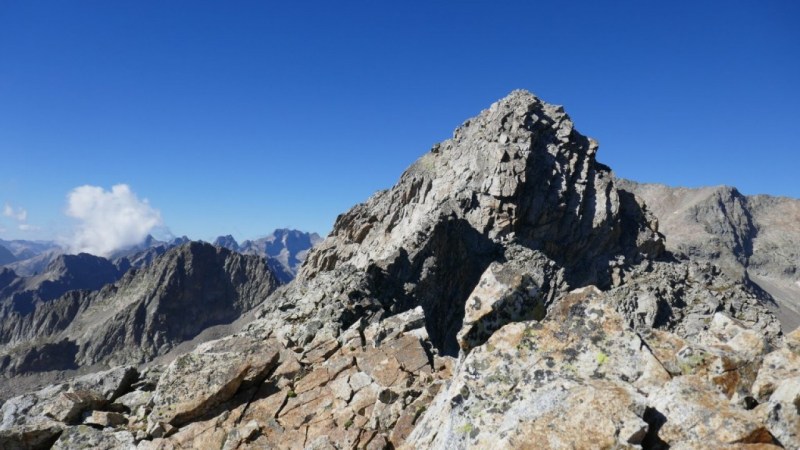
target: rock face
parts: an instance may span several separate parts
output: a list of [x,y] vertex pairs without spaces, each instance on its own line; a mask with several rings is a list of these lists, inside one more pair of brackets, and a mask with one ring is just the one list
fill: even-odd
[[470,352],[458,367],[448,390],[439,395],[407,442],[408,448],[523,448],[527,445],[537,448],[605,448],[642,446],[646,448],[717,448],[738,443],[774,443],[769,425],[745,405],[753,399],[751,390],[757,375],[770,367],[762,364],[768,347],[762,334],[719,312],[710,317],[704,330],[684,336],[643,326],[638,333],[615,308],[620,288],[605,293],[589,286],[560,297],[549,310],[547,319],[509,324],[494,333],[487,342]]
[[657,184],[642,184],[627,180],[616,180],[621,187],[641,198],[659,219],[660,231],[666,235],[667,248],[680,257],[700,261],[707,261],[719,266],[731,277],[754,285],[764,291],[764,298],[775,300],[777,314],[786,332],[800,327],[800,226],[800,200],[762,195],[744,196],[734,188],[723,186],[691,189],[670,187]]
[[[26,442],[65,448],[78,447],[160,449],[189,448],[370,448],[798,448],[798,389],[800,344],[796,335],[782,336],[778,322],[751,283],[698,257],[681,260],[665,250],[656,219],[629,190],[620,189],[608,168],[595,161],[597,143],[579,134],[563,110],[517,90],[457,129],[453,138],[438,145],[406,171],[396,185],[339,217],[330,236],[312,251],[294,281],[277,289],[254,311],[254,319],[236,333],[203,344],[167,363],[151,365],[115,392],[68,383],[10,399],[3,405],[0,437],[8,447]],[[144,282],[157,289],[187,289],[210,278],[165,277],[155,273]],[[111,343],[120,341],[117,329],[86,333]],[[136,298],[137,288],[104,306]],[[189,304],[181,302],[181,312],[196,321]],[[220,247],[204,246],[196,250],[224,252]],[[94,385],[114,386],[100,377]],[[253,276],[244,270],[241,283]],[[162,342],[153,337],[144,347]]]
[[117,283],[108,285],[98,291],[72,291],[56,299],[36,304],[32,311],[25,312],[7,311],[1,323],[0,372],[11,375],[52,370],[64,370],[101,363],[106,364],[142,363],[163,354],[182,342],[193,338],[209,326],[231,322],[261,302],[277,287],[278,283],[262,259],[238,254],[206,244],[192,242],[172,249],[146,268],[129,272]]

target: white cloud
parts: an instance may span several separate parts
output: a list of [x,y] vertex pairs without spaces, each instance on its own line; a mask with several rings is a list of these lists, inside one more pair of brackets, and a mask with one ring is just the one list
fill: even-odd
[[78,220],[78,225],[69,243],[70,251],[90,253],[106,257],[116,250],[140,243],[155,228],[163,225],[160,212],[152,207],[146,199],[139,199],[127,184],[117,184],[107,191],[100,187],[86,185],[75,188],[67,195],[68,205],[65,214]]
[[11,218],[19,222],[25,222],[27,219],[27,211],[23,208],[19,207],[17,208],[12,207],[12,205],[6,202],[3,211],[3,215],[7,217]]
[[29,224],[25,223],[22,223],[18,224],[18,229],[21,231],[36,231],[40,230],[40,228],[36,226]]

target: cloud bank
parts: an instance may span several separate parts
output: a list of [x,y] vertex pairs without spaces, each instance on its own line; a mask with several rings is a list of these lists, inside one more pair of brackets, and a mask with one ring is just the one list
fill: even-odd
[[7,217],[11,218],[19,222],[25,222],[27,219],[27,211],[20,207],[16,208],[12,207],[9,203],[5,203],[3,211],[3,215]]
[[67,196],[68,205],[66,211],[67,215],[78,220],[78,224],[74,234],[69,240],[68,245],[71,252],[84,252],[102,256],[108,256],[117,250],[141,243],[152,230],[163,225],[160,212],[152,207],[146,199],[139,199],[127,184],[117,184],[107,191],[100,187],[86,185],[75,188]]
[[[27,210],[21,207],[13,207],[10,203],[6,202],[3,209],[3,216],[7,217],[17,222],[17,229],[24,232],[33,231],[37,231],[41,228],[27,223],[28,214]],[[0,228],[0,232],[6,232],[7,228]]]

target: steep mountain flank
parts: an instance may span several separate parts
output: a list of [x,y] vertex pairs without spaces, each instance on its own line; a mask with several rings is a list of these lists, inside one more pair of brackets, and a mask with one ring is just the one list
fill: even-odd
[[734,188],[724,186],[700,188],[675,188],[657,184],[645,184],[618,179],[620,186],[641,198],[659,219],[660,229],[666,236],[667,248],[681,257],[710,262],[719,266],[730,276],[754,284],[771,296],[779,306],[777,313],[785,331],[790,331],[800,326],[800,225],[800,200],[762,195],[744,196]]
[[[619,189],[608,168],[595,161],[597,143],[579,134],[561,107],[547,104],[528,92],[515,91],[457,129],[453,138],[435,146],[403,174],[399,182],[339,217],[330,236],[310,253],[295,281],[274,291],[256,310],[255,319],[235,334],[203,344],[165,364],[157,364],[139,373],[123,367],[9,399],[0,410],[0,443],[9,449],[33,446],[158,449],[187,448],[616,448],[800,448],[800,334],[781,335],[778,323],[752,286],[704,261],[680,260],[665,250],[656,219],[631,192]],[[170,279],[151,278],[152,286],[171,285]]]
[[61,296],[70,290],[96,290],[119,279],[125,272],[104,258],[84,253],[76,255],[60,255],[51,261],[41,274],[28,277],[19,277],[9,269],[2,269],[6,274],[7,282],[0,282],[0,311],[16,311],[24,314],[32,311],[36,304],[50,301]]
[[7,248],[0,245],[0,266],[11,263],[17,260],[14,254]]
[[206,244],[192,242],[172,249],[143,269],[133,269],[119,281],[98,291],[72,291],[56,299],[36,303],[31,311],[6,310],[0,325],[1,352],[6,354],[0,357],[0,371],[10,375],[29,372],[67,369],[96,364],[134,364],[148,361],[167,352],[178,344],[194,337],[209,326],[231,322],[261,302],[277,287],[278,283],[262,259],[238,254]]

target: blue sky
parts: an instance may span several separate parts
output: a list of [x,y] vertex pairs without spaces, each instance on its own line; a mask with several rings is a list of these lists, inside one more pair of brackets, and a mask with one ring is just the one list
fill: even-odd
[[378,190],[392,186],[404,169],[435,143],[449,137],[458,124],[516,88],[529,89],[547,101],[564,105],[581,132],[600,140],[599,158],[622,176],[644,181],[690,186],[730,184],[745,192],[799,197],[797,132],[800,128],[800,8],[796,1],[638,2],[503,2],[491,1],[357,2],[51,1],[0,2],[0,206],[9,206],[12,214],[0,216],[0,238],[48,238],[69,233],[76,219],[66,217],[67,194],[81,185],[109,188],[122,182],[159,212],[164,223],[174,234],[206,239],[230,232],[239,239],[255,237],[284,226],[327,233],[337,215]]

